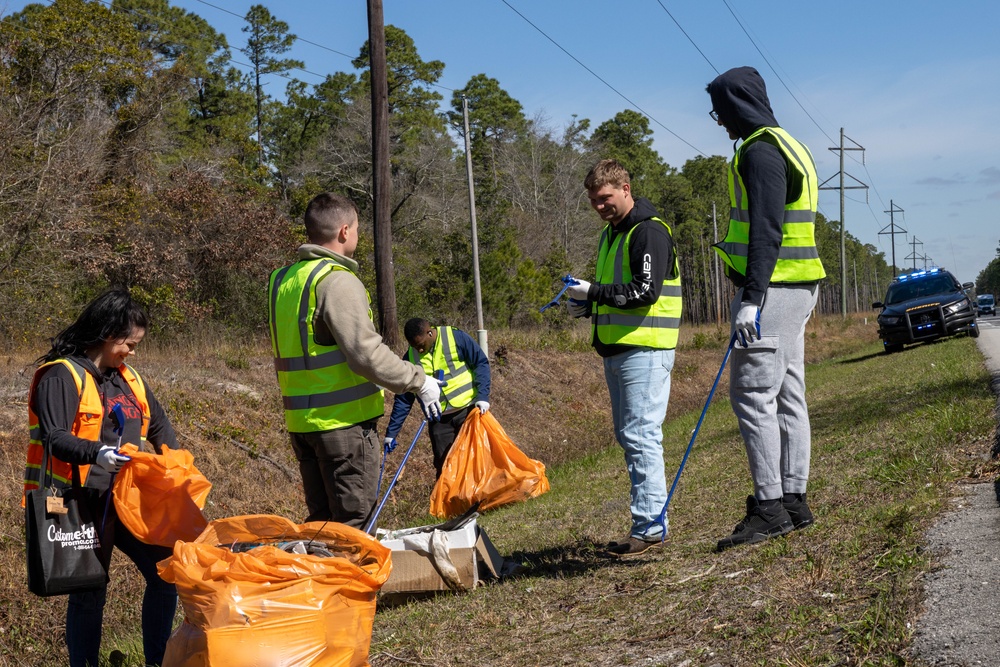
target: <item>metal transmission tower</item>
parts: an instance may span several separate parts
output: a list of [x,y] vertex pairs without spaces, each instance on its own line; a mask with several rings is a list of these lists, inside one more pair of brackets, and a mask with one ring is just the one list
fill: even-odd
[[879,235],[889,234],[891,236],[892,258],[892,272],[894,276],[897,270],[895,254],[895,234],[906,234],[906,230],[895,224],[894,217],[894,212],[904,212],[904,210],[896,206],[892,200],[890,200],[890,210],[884,212],[890,214],[890,225],[882,229],[879,233]]
[[[866,202],[868,185],[844,171],[844,160],[845,152],[858,150],[862,151],[862,164],[864,164],[864,148],[848,137],[845,137],[843,128],[840,128],[840,146],[828,148],[834,152],[839,152],[840,160],[840,171],[819,185],[819,190],[840,190],[840,220],[841,232],[840,255],[841,281],[841,306],[842,316],[846,317],[847,309],[846,249],[846,225],[844,219],[845,197],[844,190],[849,189],[866,189]],[[839,176],[839,186],[825,186],[830,181]],[[857,185],[844,185],[845,176],[853,180]],[[845,147],[844,142],[845,138],[852,143],[854,147]]]
[[910,243],[911,247],[911,254],[904,258],[904,261],[913,259],[912,269],[915,271],[917,268],[917,260],[926,260],[926,256],[916,253],[916,246],[918,245],[922,246],[924,242],[920,242],[914,235]]

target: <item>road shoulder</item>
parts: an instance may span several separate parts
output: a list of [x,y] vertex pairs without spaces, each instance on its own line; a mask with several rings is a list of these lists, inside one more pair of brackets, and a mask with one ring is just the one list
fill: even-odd
[[[997,544],[1000,533],[1000,481],[991,483],[963,485],[965,493],[954,500],[955,507],[928,531],[927,538],[930,551],[939,560],[938,567],[927,575],[925,589],[925,613],[916,623],[912,652],[921,663],[929,665],[1000,665],[1000,597],[996,594],[1000,581],[1000,549]],[[983,328],[977,342],[991,375],[994,393],[1000,393],[1000,328]]]

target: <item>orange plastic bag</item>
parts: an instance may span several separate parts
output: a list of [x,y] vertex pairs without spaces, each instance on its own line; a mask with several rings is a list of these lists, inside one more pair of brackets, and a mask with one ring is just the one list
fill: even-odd
[[[169,639],[162,667],[367,667],[377,594],[391,572],[391,551],[366,533],[339,523],[315,522],[297,525],[279,516],[249,515],[212,521],[195,542],[176,542],[173,555],[157,564],[161,578],[176,585],[186,619]],[[303,539],[332,552],[333,557],[289,553],[278,547]],[[255,544],[263,545],[240,551]]]
[[448,454],[430,500],[430,514],[443,519],[458,516],[478,502],[481,511],[539,496],[549,490],[544,463],[529,458],[514,444],[490,411],[482,415],[478,409],[471,409]]
[[134,444],[121,445],[121,452],[132,458],[116,476],[113,494],[119,520],[142,542],[171,547],[178,540],[193,541],[209,524],[201,512],[212,485],[193,465],[193,456],[188,450],[163,448],[162,455],[140,451]]

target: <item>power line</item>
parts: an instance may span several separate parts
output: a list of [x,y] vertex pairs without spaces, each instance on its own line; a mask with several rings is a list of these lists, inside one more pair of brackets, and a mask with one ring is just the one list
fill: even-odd
[[862,165],[864,168],[869,179],[869,182],[872,183],[872,188],[875,192],[878,199],[879,199],[880,203],[883,207],[885,206],[884,201],[881,197],[877,189],[874,185],[874,181],[864,161],[862,161]]
[[716,72],[717,76],[720,72],[702,51],[677,20],[666,7],[661,0],[656,0],[671,19],[677,26],[698,52],[715,72]]
[[575,56],[562,46],[510,4],[507,0],[500,0],[527,23],[588,72],[633,107],[687,146],[691,148],[704,157],[708,157],[705,153],[686,140],[645,111],[637,104],[601,77],[588,67]]
[[[354,57],[342,52],[318,43],[303,38],[296,35],[296,40],[325,50],[347,58],[353,61]],[[204,0],[195,0],[198,2],[205,5],[224,12],[246,21],[246,17],[219,6],[215,5]]]
[[[752,44],[789,94],[796,103],[819,130],[833,143],[832,138],[807,110],[798,98],[791,90],[774,66],[751,35],[741,19],[730,5],[728,0],[722,0]],[[863,154],[860,163],[865,170],[872,188],[884,208],[884,201],[874,184],[874,180],[869,171]],[[856,203],[864,203],[871,213],[877,225],[882,224],[867,198],[864,202],[847,197],[847,199]],[[848,155],[849,159],[859,162],[854,156]]]
[[[295,35],[295,40],[333,53],[344,57],[350,60],[353,66],[354,57],[350,55],[327,46]],[[246,18],[232,11],[203,0],[196,0],[197,2],[231,15],[249,23]],[[455,89],[435,83],[427,83],[427,85],[445,90],[449,92],[455,92]],[[325,79],[327,75],[320,75]]]
[[[0,28],[10,26],[37,37],[43,35],[36,30],[8,21],[0,21]],[[333,120],[341,120],[337,117],[318,109],[305,109],[308,113],[329,118]],[[121,8],[111,7],[111,3],[106,0],[96,0],[99,2],[108,6],[114,11],[130,13],[137,16],[137,10],[125,10]],[[243,62],[230,57],[227,62],[253,69],[253,65],[248,63]],[[286,72],[273,72],[269,74],[281,77],[290,80],[297,80]],[[305,69],[297,67],[293,68],[324,79],[329,75],[318,74]],[[146,12],[142,12],[147,18],[154,19],[158,18]],[[55,5],[55,0],[47,0],[50,7]]]
[[796,103],[820,131],[828,138],[831,143],[836,143],[824,129],[813,117],[794,94],[768,59],[730,5],[728,0],[723,0],[723,2],[754,47],[785,89]]

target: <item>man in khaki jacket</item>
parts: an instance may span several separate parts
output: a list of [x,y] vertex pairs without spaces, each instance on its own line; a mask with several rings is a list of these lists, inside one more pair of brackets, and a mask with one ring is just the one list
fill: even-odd
[[269,289],[270,330],[276,370],[282,395],[285,419],[302,477],[309,521],[334,520],[363,530],[376,507],[381,445],[376,426],[384,411],[383,386],[396,393],[414,392],[419,397],[430,420],[440,417],[440,386],[422,368],[397,357],[374,328],[368,292],[358,277],[358,264],[353,258],[358,242],[359,225],[356,206],[345,197],[323,192],[310,202],[304,215],[308,242],[297,249],[298,262],[272,272]]

